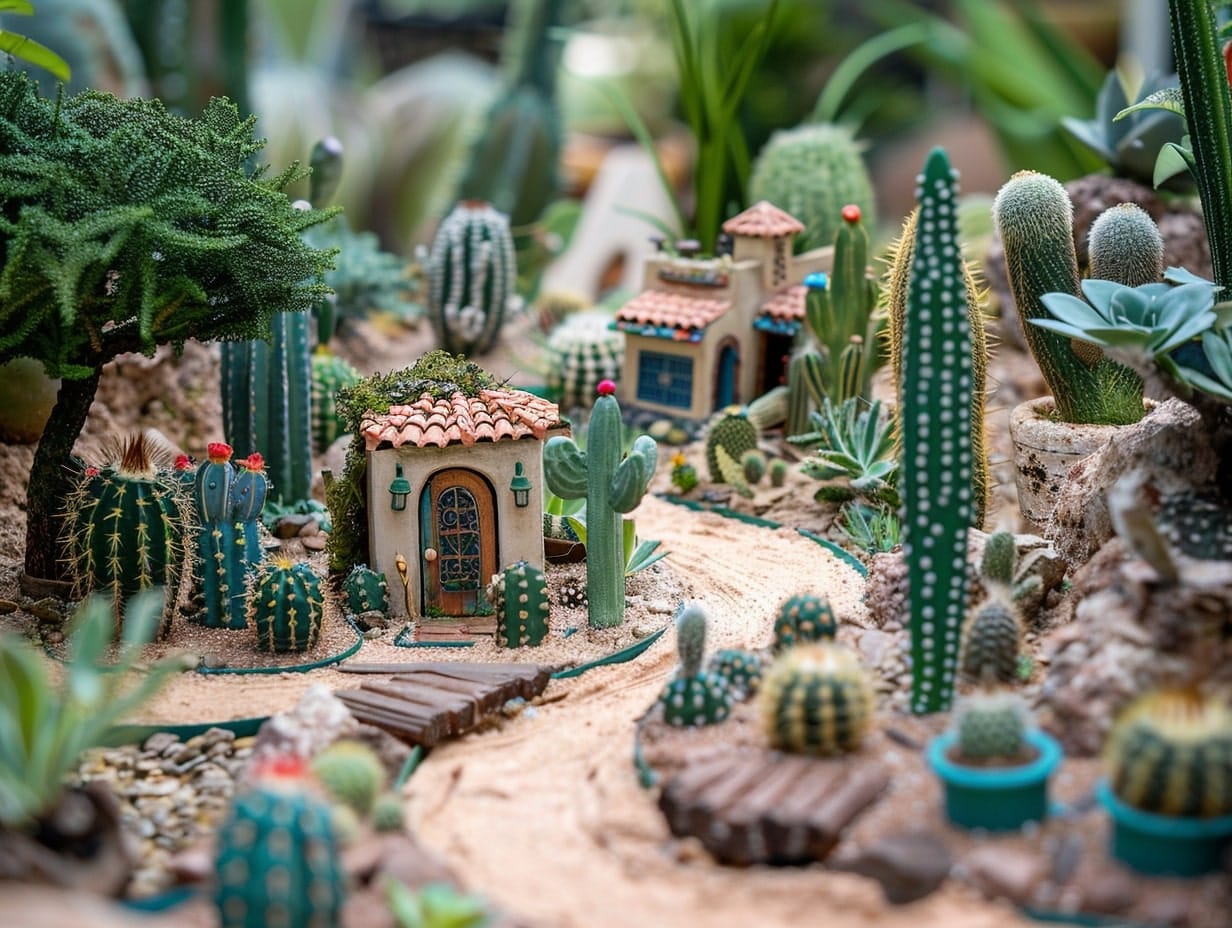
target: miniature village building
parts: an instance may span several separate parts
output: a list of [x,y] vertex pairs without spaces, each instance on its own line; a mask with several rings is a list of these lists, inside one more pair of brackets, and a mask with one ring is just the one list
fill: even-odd
[[433,618],[457,623],[457,617],[488,617],[460,625],[462,637],[496,628],[483,590],[495,573],[519,559],[543,569],[544,560],[542,489],[543,485],[542,445],[549,436],[568,431],[555,403],[515,389],[484,389],[471,398],[460,392],[439,400],[426,393],[413,404],[391,406],[387,413],[366,415],[359,428],[366,448],[370,566],[388,577],[391,612],[430,625]]
[[804,319],[805,289],[802,281],[809,274],[830,269],[833,247],[821,248],[793,256],[791,243],[804,226],[796,218],[764,200],[725,222],[722,230],[731,242],[731,254],[708,258],[684,257],[661,252],[646,260],[642,292],[618,311],[613,326],[625,332],[626,344],[621,396],[623,402],[674,417],[702,419],[724,406],[748,401],[782,382],[794,338]]

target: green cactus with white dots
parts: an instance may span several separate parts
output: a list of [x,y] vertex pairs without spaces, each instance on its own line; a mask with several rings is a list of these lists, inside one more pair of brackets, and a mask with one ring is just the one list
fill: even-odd
[[726,680],[733,698],[743,699],[755,693],[759,687],[763,672],[761,657],[755,652],[737,649],[722,649],[714,654],[706,667],[710,673]]
[[698,603],[685,603],[678,611],[676,619],[678,652],[680,657],[680,668],[676,677],[668,683],[661,697],[664,708],[664,717],[669,725],[682,727],[714,724],[724,720],[730,714],[731,698],[728,679],[711,671],[702,669],[708,616]]
[[504,588],[500,603],[497,607],[497,620],[496,641],[500,647],[537,647],[547,635],[550,607],[546,581],[543,571],[523,560],[511,565],[504,570]]
[[373,611],[385,613],[388,611],[388,584],[384,573],[375,571],[364,565],[355,565],[342,584],[348,611],[354,615]]

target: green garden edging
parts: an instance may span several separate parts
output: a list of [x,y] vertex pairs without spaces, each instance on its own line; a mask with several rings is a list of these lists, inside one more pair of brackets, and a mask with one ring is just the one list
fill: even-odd
[[100,746],[113,747],[144,742],[150,735],[160,732],[168,732],[177,736],[183,742],[212,728],[219,728],[232,731],[237,738],[254,736],[269,716],[258,716],[228,721],[211,721],[195,723],[173,724],[166,723],[142,724],[125,724],[113,726],[104,736]]
[[224,667],[216,668],[197,667],[196,672],[203,675],[221,675],[225,674],[236,675],[289,673],[304,673],[342,662],[353,656],[360,650],[364,641],[363,634],[349,616],[343,616],[356,635],[356,641],[340,653],[309,663],[294,665],[239,668]]
[[608,655],[566,670],[559,671],[551,675],[551,679],[566,679],[579,676],[588,671],[601,666],[612,665],[627,662],[637,657],[644,652],[662,636],[667,629],[667,625],[647,637]]

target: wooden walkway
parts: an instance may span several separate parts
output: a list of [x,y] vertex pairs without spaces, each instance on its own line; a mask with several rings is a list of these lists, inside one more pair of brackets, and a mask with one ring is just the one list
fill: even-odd
[[507,663],[422,662],[407,664],[350,664],[340,668],[343,672],[392,675],[364,683],[359,689],[336,690],[335,694],[359,721],[379,727],[409,744],[431,747],[445,738],[460,734],[478,725],[484,717],[500,710],[509,699],[519,698],[530,699],[544,692],[550,677],[549,670],[534,665]]
[[889,782],[889,772],[882,764],[855,757],[839,759],[815,759],[762,751],[716,754],[692,763],[665,784],[658,802],[675,836],[695,836],[719,862],[741,866],[759,863],[792,864],[823,860],[837,844],[843,830],[878,798]]

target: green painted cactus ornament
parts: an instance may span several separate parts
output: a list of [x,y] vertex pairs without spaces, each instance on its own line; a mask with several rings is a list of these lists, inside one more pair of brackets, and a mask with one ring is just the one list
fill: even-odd
[[610,627],[620,625],[624,617],[624,583],[623,523],[620,515],[632,511],[641,501],[657,464],[657,443],[647,435],[638,436],[628,455],[622,459],[622,421],[613,381],[602,381],[599,386],[589,425],[586,450],[580,449],[572,439],[562,436],[550,437],[543,450],[545,479],[550,490],[563,499],[585,498],[587,502],[587,596],[589,604],[589,624],[593,627]]
[[685,603],[678,609],[676,617],[677,639],[680,667],[676,677],[668,683],[660,699],[663,705],[665,722],[677,727],[709,725],[723,721],[730,714],[731,698],[728,679],[712,671],[702,669],[708,618],[702,606],[697,603]]

